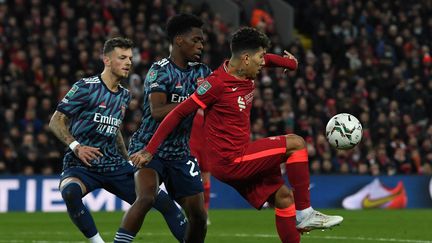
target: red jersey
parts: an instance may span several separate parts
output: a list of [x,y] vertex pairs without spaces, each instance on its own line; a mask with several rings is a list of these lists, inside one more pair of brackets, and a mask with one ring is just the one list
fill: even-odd
[[205,128],[207,141],[206,148],[207,154],[212,154],[208,158],[210,164],[223,162],[227,163],[240,156],[250,140],[250,112],[252,105],[254,90],[254,80],[241,80],[227,73],[226,68],[226,62],[212,73],[196,91],[192,96],[192,99],[205,110]]
[[193,122],[189,143],[191,151],[191,154],[195,156],[194,151],[202,149],[204,146],[205,139],[204,132],[204,113],[202,109],[201,109],[196,112]]
[[195,157],[198,161],[199,167],[202,172],[206,172],[210,171],[209,164],[206,158],[207,158],[205,149],[206,147],[206,142],[204,124],[204,111],[200,108],[196,113],[195,117],[194,117],[192,129],[189,142],[191,155]]
[[[254,90],[254,80],[241,80],[227,73],[226,67],[227,61],[203,81],[192,96],[180,104],[167,115],[148,144],[145,150],[154,155],[158,147],[168,135],[185,117],[201,108],[205,111],[205,126],[206,148],[207,158],[210,164],[217,163],[229,163],[243,154],[250,139],[250,112],[252,105]],[[271,54],[265,54],[265,67],[284,67],[293,70],[297,69],[297,61],[292,58],[286,58]]]

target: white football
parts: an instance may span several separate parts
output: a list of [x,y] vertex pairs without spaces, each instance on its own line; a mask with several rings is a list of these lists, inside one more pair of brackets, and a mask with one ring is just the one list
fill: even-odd
[[362,135],[362,126],[358,119],[354,116],[350,114],[346,113],[341,113],[332,117],[329,121],[326,126],[326,137],[331,146],[336,149],[345,150],[351,149],[355,146],[361,141]]

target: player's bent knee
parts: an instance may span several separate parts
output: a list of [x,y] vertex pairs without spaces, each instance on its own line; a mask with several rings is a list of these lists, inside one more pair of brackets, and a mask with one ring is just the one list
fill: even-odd
[[63,198],[66,203],[67,204],[77,199],[81,199],[83,194],[83,193],[79,184],[75,182],[71,182],[65,185],[64,185],[61,191],[62,198]]
[[84,194],[87,192],[87,189],[83,182],[79,179],[75,177],[68,177],[62,180],[61,181],[59,186],[59,190],[62,191],[65,187],[71,183],[74,183],[79,185],[81,189],[83,195]]
[[306,147],[306,143],[304,139],[300,136],[293,134],[287,134],[286,136],[285,134],[286,140],[287,153],[289,154],[295,151],[303,149]]

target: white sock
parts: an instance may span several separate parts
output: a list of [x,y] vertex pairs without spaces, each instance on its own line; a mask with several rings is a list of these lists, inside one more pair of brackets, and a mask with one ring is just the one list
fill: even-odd
[[89,242],[92,243],[105,243],[103,239],[101,237],[99,233],[97,233],[97,234],[90,238],[89,237]]
[[296,210],[296,219],[297,221],[301,221],[308,215],[312,212],[314,211],[312,207],[308,207],[308,208],[301,210]]

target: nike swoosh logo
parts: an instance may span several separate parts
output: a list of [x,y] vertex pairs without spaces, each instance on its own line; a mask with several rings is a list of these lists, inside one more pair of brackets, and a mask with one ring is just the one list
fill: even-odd
[[232,87],[232,91],[235,91],[239,88],[237,87],[233,88]]
[[373,199],[371,199],[369,194],[362,200],[362,204],[363,208],[368,209],[373,208],[377,208],[391,201],[398,196],[403,193],[403,187],[402,187],[395,193],[384,197]]

